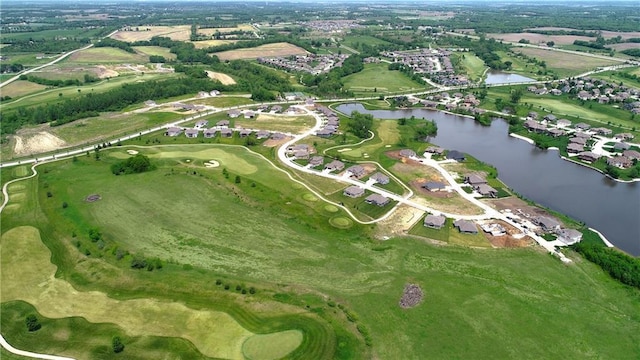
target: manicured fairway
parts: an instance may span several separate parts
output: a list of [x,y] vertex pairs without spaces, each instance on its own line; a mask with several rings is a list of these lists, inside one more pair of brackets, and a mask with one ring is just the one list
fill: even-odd
[[249,360],[274,360],[282,358],[295,349],[301,343],[303,334],[301,332],[294,330],[278,333],[280,334],[257,335],[253,335],[244,342],[243,347],[243,355]]

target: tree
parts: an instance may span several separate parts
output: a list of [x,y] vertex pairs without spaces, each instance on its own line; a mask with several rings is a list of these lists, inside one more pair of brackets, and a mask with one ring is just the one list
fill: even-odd
[[548,47],[553,47],[555,44],[555,42],[553,41],[549,41],[546,43]]
[[112,340],[112,346],[114,353],[119,353],[123,351],[125,347],[120,338],[121,337],[115,336]]
[[30,332],[34,332],[40,329],[41,328],[41,324],[40,324],[38,319],[35,314],[30,314],[25,318],[25,322],[28,330]]
[[495,106],[498,111],[502,111],[504,108],[504,106],[502,98],[497,98],[495,101]]
[[238,174],[235,178],[235,182],[236,184],[240,184],[241,183],[241,179],[239,175]]
[[520,88],[518,88],[511,91],[510,96],[511,103],[516,104],[519,102],[523,95],[523,90]]
[[360,138],[366,138],[369,136],[369,132],[373,124],[373,116],[369,114],[361,114],[357,111],[352,113],[351,120],[348,125],[350,131],[355,135]]

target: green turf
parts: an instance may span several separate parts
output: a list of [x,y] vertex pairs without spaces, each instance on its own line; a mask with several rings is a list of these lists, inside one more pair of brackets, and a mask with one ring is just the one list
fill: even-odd
[[254,335],[245,341],[242,348],[244,356],[249,360],[274,360],[283,358],[297,347],[298,347],[304,335],[299,331],[291,330],[275,336],[273,335]]
[[426,87],[415,82],[399,71],[394,71],[388,70],[388,64],[383,63],[377,64],[365,64],[364,69],[360,72],[347,76],[343,80],[345,88],[359,94],[367,94],[367,96],[374,96],[379,93],[383,94],[414,90],[416,91],[425,89]]
[[103,47],[93,48],[80,51],[70,56],[64,60],[65,63],[84,64],[98,64],[121,63],[146,63],[149,61],[148,56],[130,53],[117,48]]
[[[301,349],[335,349],[324,358],[422,359],[427,358],[598,358],[635,359],[640,352],[640,292],[618,284],[594,265],[575,257],[575,263],[567,266],[536,248],[514,249],[476,249],[454,246],[434,246],[414,238],[393,238],[381,244],[371,238],[370,227],[353,223],[349,229],[335,229],[331,223],[344,223],[344,212],[329,214],[323,202],[304,202],[301,195],[305,190],[293,187],[288,178],[242,148],[222,148],[259,170],[241,176],[241,184],[235,184],[235,164],[226,165],[231,175],[226,179],[221,168],[205,169],[198,163],[202,145],[166,148],[173,152],[185,151],[194,162],[184,163],[183,153],[177,158],[160,156],[161,149],[138,149],[152,156],[159,168],[149,173],[116,177],[108,171],[112,159],[105,153],[102,161],[84,159],[40,166],[41,175],[12,190],[26,194],[15,211],[2,213],[3,229],[36,222],[42,228],[43,240],[51,250],[60,276],[82,291],[90,289],[107,292],[116,299],[142,296],[183,301],[199,308],[224,306],[244,328],[248,317],[230,310],[253,304],[232,297],[209,289],[219,273],[230,284],[251,283],[262,289],[256,300],[266,301],[271,290],[276,301],[332,320],[333,344],[330,336],[305,337]],[[114,244],[131,251],[173,259],[160,271],[134,271],[114,259],[110,252],[101,252],[87,238],[88,227],[99,226],[110,247]],[[403,310],[397,305],[407,282],[420,284],[426,296],[417,308]],[[371,350],[356,344],[338,322],[347,316],[371,336]],[[95,252],[83,261],[73,245],[72,230],[78,234],[82,250],[89,248]],[[104,198],[94,203],[84,203],[85,195],[99,193]],[[317,324],[302,317],[295,326],[278,331]],[[126,277],[103,276],[104,271],[123,273]],[[327,334],[326,327],[315,328],[319,334]],[[63,211],[59,203],[67,201],[70,206]],[[52,191],[54,197],[46,198],[45,191]],[[284,307],[279,314],[293,309]]]
[[136,46],[132,48],[142,54],[146,56],[156,55],[159,56],[163,56],[167,60],[174,60],[176,57],[176,55],[170,52],[170,49],[162,47],[156,46]]
[[461,67],[467,75],[471,81],[480,81],[487,67],[482,59],[481,59],[472,53],[454,53],[457,58],[459,59]]

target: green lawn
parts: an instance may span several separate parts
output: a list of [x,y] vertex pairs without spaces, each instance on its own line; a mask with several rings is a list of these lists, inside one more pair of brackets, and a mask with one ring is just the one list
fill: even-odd
[[[242,148],[211,145],[180,145],[135,149],[149,156],[158,169],[144,174],[113,176],[108,166],[126,155],[124,146],[103,152],[100,162],[91,158],[41,165],[39,177],[10,186],[11,202],[1,216],[4,234],[21,225],[37,226],[57,271],[48,281],[66,281],[81,293],[92,290],[109,295],[109,301],[123,302],[129,299],[158,299],[182,304],[203,311],[225,311],[247,330],[260,334],[299,329],[304,335],[301,347],[291,355],[295,358],[381,359],[470,358],[591,358],[636,359],[640,352],[640,291],[620,285],[595,266],[570,253],[576,262],[567,266],[537,248],[505,249],[480,249],[458,246],[435,246],[414,238],[393,238],[381,243],[371,238],[375,226],[350,225],[346,230],[334,226],[345,224],[346,214],[319,201],[304,200],[307,190],[257,156]],[[164,259],[165,266],[159,271],[133,270],[128,267],[132,254],[118,261],[114,254],[116,247],[140,256]],[[406,283],[419,284],[424,291],[424,300],[414,309],[402,309],[397,305]],[[231,285],[255,286],[259,291],[254,297],[220,289],[215,279]],[[104,250],[88,239],[88,229],[95,227],[103,234]],[[80,333],[82,345],[104,330],[91,326]],[[36,263],[23,268],[33,272],[54,267],[38,257]],[[3,258],[14,246],[25,245],[17,240],[5,245],[3,235]],[[19,291],[22,286],[9,277],[1,285]],[[204,161],[219,160],[220,168],[204,168]],[[98,193],[103,199],[87,204],[85,196]],[[130,356],[152,358],[142,347]],[[3,320],[14,316],[3,302]],[[162,317],[152,317],[159,328],[167,326]],[[41,344],[49,348],[59,346],[55,338]],[[372,346],[367,348],[360,334],[366,334]],[[157,340],[162,346],[170,346],[166,338]],[[23,290],[38,294],[40,287]],[[21,257],[11,257],[13,264],[19,264]],[[39,248],[32,244],[21,251]]]
[[162,56],[167,60],[174,60],[176,57],[176,55],[170,52],[170,49],[158,46],[136,46],[132,48],[142,54],[146,56],[156,55]]
[[363,71],[347,76],[343,80],[346,88],[358,94],[365,94],[368,96],[374,96],[379,93],[382,94],[425,89],[426,87],[415,82],[399,71],[394,71],[388,70],[388,64],[383,63],[377,64],[366,64]]
[[466,73],[470,80],[475,81],[480,81],[487,67],[482,59],[481,59],[472,53],[466,52],[468,53],[454,53],[454,55],[460,59],[460,65],[465,73]]

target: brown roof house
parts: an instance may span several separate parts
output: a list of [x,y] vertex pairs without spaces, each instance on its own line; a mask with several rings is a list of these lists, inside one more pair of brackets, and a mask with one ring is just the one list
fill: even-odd
[[353,198],[356,198],[361,196],[365,193],[364,189],[354,185],[348,187],[343,191],[343,195]]

